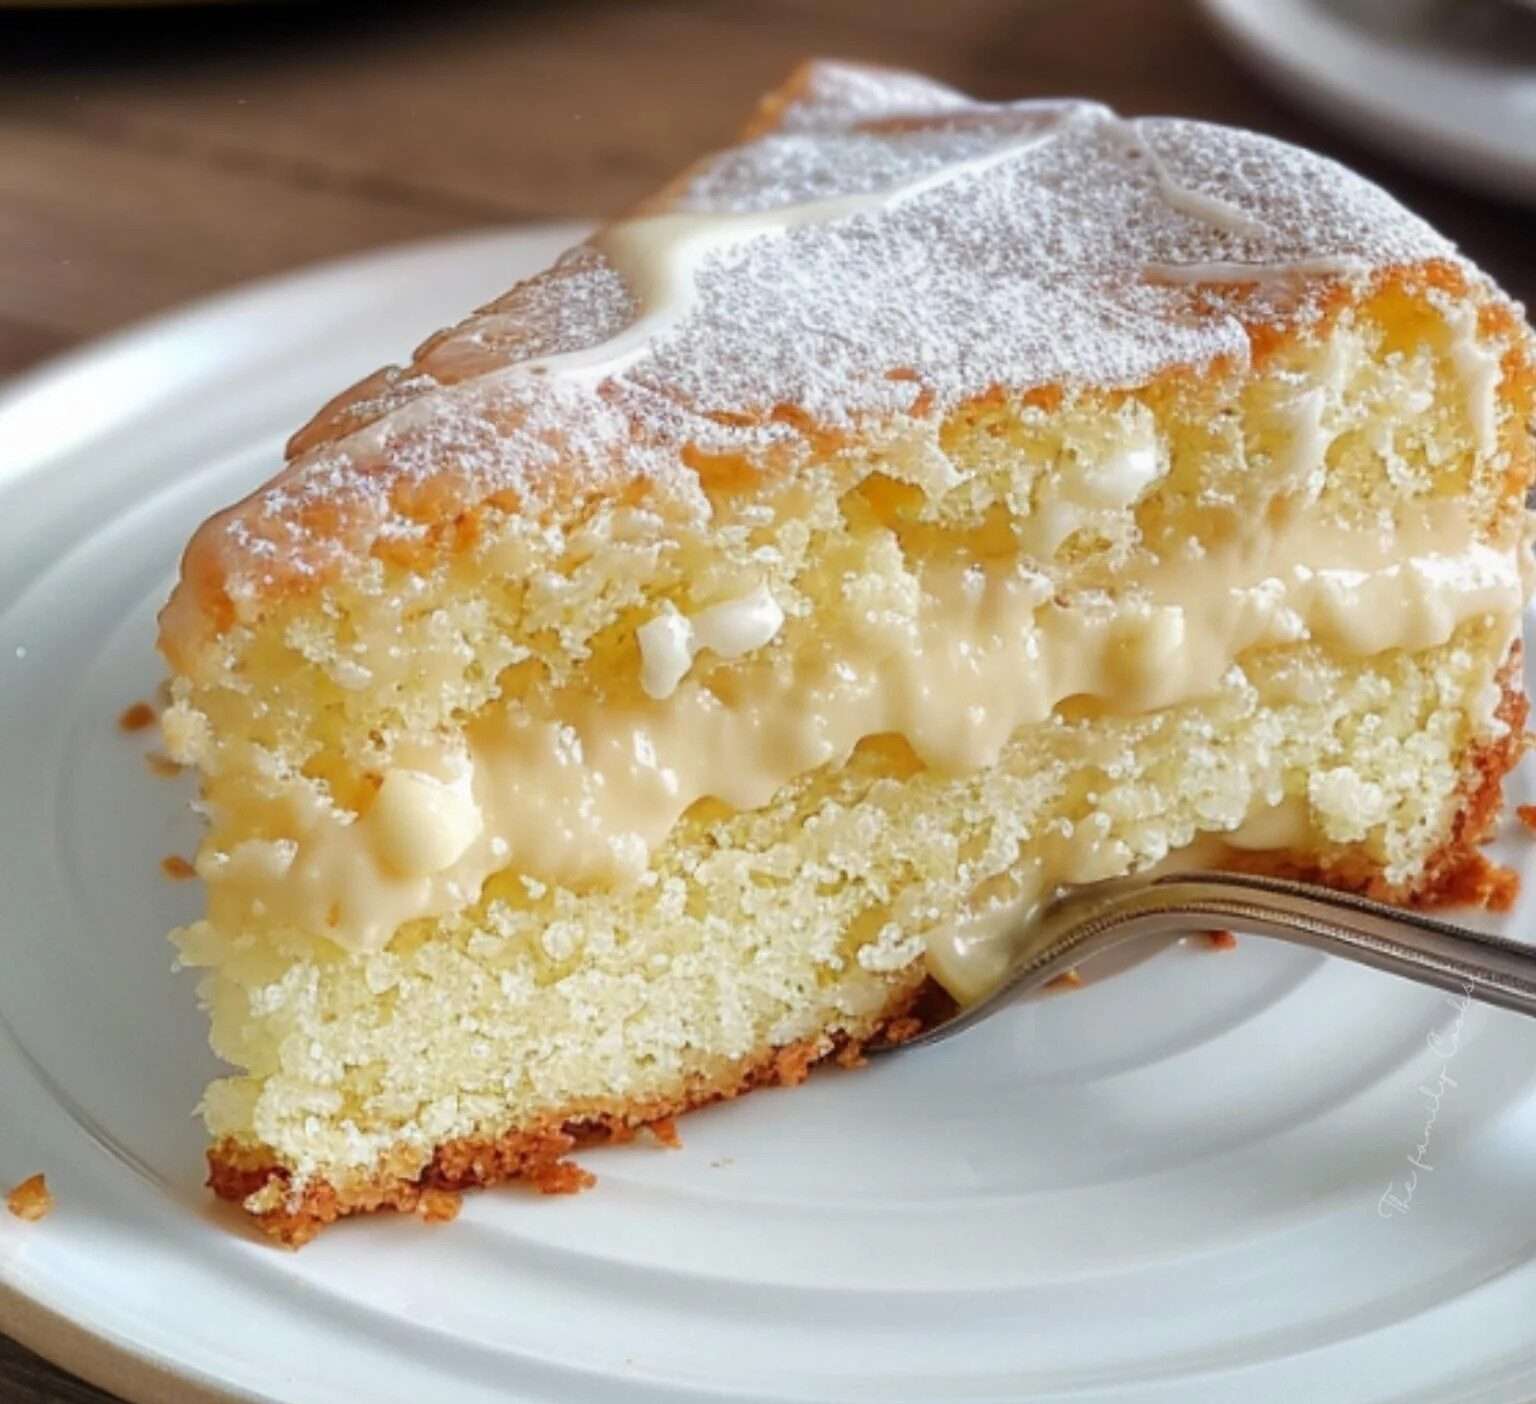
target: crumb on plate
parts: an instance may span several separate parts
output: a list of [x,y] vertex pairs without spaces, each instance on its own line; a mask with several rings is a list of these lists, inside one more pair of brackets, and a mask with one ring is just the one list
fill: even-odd
[[573,1161],[561,1159],[532,1166],[525,1172],[525,1176],[540,1193],[549,1195],[578,1193],[596,1185],[596,1176]]
[[649,1130],[659,1145],[668,1149],[680,1149],[683,1144],[674,1118],[666,1117],[649,1123]]
[[155,709],[148,703],[141,700],[127,707],[120,715],[118,719],[119,728],[125,732],[138,732],[152,725],[156,719]]
[[424,1221],[430,1223],[447,1223],[453,1221],[458,1215],[462,1206],[462,1196],[458,1191],[442,1188],[430,1187],[422,1190],[417,1206],[417,1212]]
[[54,1201],[43,1174],[39,1173],[31,1176],[14,1187],[7,1195],[6,1203],[11,1215],[28,1222],[36,1222],[46,1217],[54,1207]]

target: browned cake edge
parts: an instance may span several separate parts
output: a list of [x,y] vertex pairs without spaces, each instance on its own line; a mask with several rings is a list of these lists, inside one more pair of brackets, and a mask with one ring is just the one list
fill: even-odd
[[[894,992],[885,1009],[855,1029],[752,1052],[712,1077],[689,1082],[674,1096],[643,1101],[598,1099],[576,1112],[551,1114],[536,1123],[495,1136],[459,1138],[439,1145],[425,1171],[403,1173],[389,1165],[390,1155],[372,1172],[361,1172],[340,1184],[311,1179],[296,1200],[287,1189],[291,1171],[277,1162],[270,1149],[225,1138],[208,1149],[209,1185],[220,1198],[241,1202],[264,1190],[276,1207],[248,1213],[264,1231],[289,1247],[299,1247],[340,1217],[386,1210],[417,1212],[430,1219],[452,1218],[458,1191],[519,1178],[543,1194],[574,1193],[595,1184],[595,1177],[567,1157],[578,1146],[631,1140],[640,1128],[657,1128],[666,1143],[675,1139],[668,1123],[676,1115],[762,1087],[798,1085],[815,1064],[832,1058],[847,1067],[859,1063],[863,1046],[882,1034],[889,1040],[912,1036],[924,1023],[917,1010],[931,982],[920,973]],[[410,1164],[410,1154],[402,1149],[401,1160]]]
[[1353,848],[1325,861],[1299,860],[1285,853],[1234,853],[1231,865],[1242,870],[1295,878],[1358,893],[1383,902],[1423,909],[1469,904],[1497,912],[1510,910],[1518,891],[1517,874],[1490,861],[1479,846],[1491,836],[1503,807],[1502,782],[1532,742],[1525,729],[1530,705],[1522,684],[1523,645],[1517,640],[1496,677],[1502,694],[1494,716],[1505,725],[1504,735],[1469,750],[1464,763],[1457,810],[1446,841],[1431,854],[1418,881],[1408,886],[1387,883],[1378,867]]

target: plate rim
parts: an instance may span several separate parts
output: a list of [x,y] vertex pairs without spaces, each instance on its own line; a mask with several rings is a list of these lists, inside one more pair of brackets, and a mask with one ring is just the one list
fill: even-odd
[[128,1339],[83,1325],[51,1304],[0,1278],[0,1329],[15,1342],[65,1373],[133,1404],[278,1404],[271,1396],[233,1390],[198,1372],[196,1378],[188,1372],[196,1367],[174,1365]]

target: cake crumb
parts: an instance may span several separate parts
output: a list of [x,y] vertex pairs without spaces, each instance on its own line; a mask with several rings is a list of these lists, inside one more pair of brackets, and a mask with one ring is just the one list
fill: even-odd
[[1083,978],[1075,967],[1069,969],[1046,983],[1044,989],[1054,991],[1064,991],[1078,988],[1083,985]]
[[884,1042],[889,1045],[895,1045],[908,1041],[920,1032],[923,1026],[919,1018],[910,1015],[891,1021],[883,1030],[882,1035]]
[[788,1087],[797,1085],[805,1080],[817,1055],[813,1046],[806,1044],[797,1044],[778,1051],[773,1063],[777,1081],[783,1086]]
[[147,702],[139,701],[132,704],[121,713],[118,719],[118,726],[122,731],[131,733],[140,731],[152,725],[156,720],[156,714],[153,707]]
[[1536,834],[1536,803],[1516,806],[1516,814],[1520,822],[1529,830]]
[[11,1215],[28,1222],[37,1222],[47,1216],[54,1208],[54,1200],[43,1174],[38,1173],[22,1181],[8,1192],[6,1202]]
[[857,1069],[867,1065],[868,1060],[863,1053],[861,1044],[854,1042],[847,1042],[840,1047],[835,1055],[835,1062],[841,1067],[847,1069]]
[[1237,939],[1234,933],[1229,930],[1213,930],[1203,933],[1207,943],[1211,949],[1219,951],[1229,951],[1235,949],[1237,945]]
[[155,750],[146,753],[144,759],[146,766],[153,774],[165,778],[174,778],[182,772],[183,767],[161,751]]
[[649,1123],[648,1129],[659,1145],[668,1149],[680,1149],[683,1143],[677,1128],[675,1118],[665,1117]]
[[448,1223],[457,1218],[462,1206],[462,1195],[455,1191],[442,1188],[426,1188],[421,1193],[417,1207],[418,1215],[427,1223]]
[[1491,861],[1481,854],[1471,853],[1437,885],[1432,900],[1423,905],[1438,907],[1462,905],[1471,905],[1496,913],[1505,913],[1512,909],[1519,892],[1520,878],[1514,870]]
[[192,863],[180,855],[172,854],[162,858],[160,866],[162,871],[165,876],[173,880],[180,881],[190,880],[196,877],[196,870]]
[[529,1167],[523,1174],[540,1193],[549,1195],[578,1193],[596,1184],[596,1176],[574,1162],[565,1160],[555,1160]]

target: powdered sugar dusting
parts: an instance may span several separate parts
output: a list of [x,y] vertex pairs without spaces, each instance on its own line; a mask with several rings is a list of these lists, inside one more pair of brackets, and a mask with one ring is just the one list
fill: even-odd
[[[525,505],[642,473],[675,498],[698,496],[681,454],[688,444],[752,454],[795,444],[796,431],[771,417],[780,405],[832,427],[911,414],[937,415],[994,386],[1142,384],[1170,367],[1249,355],[1229,275],[1198,287],[1200,269],[1290,269],[1242,289],[1242,318],[1305,319],[1329,283],[1428,258],[1456,258],[1453,247],[1373,185],[1325,159],[1251,133],[1170,118],[1126,122],[1093,103],[981,104],[915,75],[819,64],[804,72],[764,135],[700,164],[633,221],[613,227],[419,350],[410,367],[383,371],[330,405],[290,445],[290,463],[273,483],[204,526],[189,550],[183,585],[164,619],[167,638],[205,634],[206,591],[222,589],[239,614],[254,615],[267,595],[365,556],[380,539],[414,539],[435,519],[504,492]],[[657,219],[669,230],[702,227],[680,277],[657,277]],[[629,334],[628,352],[595,376],[590,368]]]

